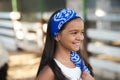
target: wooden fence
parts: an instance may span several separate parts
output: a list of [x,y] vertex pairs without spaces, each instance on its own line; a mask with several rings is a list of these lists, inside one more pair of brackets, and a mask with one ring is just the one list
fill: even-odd
[[[88,52],[92,55],[90,58],[90,62],[93,67],[95,74],[96,75],[100,77],[100,78],[104,78],[101,80],[120,80],[120,75],[119,77],[120,73],[120,30],[115,31],[115,30],[102,29],[92,28],[88,28],[87,31],[87,37],[91,40],[88,43],[87,48]],[[120,21],[120,18],[117,18],[117,20],[116,19],[116,16],[112,16],[110,17],[108,16],[104,18],[98,18],[94,16],[93,17],[89,16],[88,17],[89,19],[93,21],[99,20],[99,19],[104,21],[104,20],[106,21],[118,21],[116,22]],[[111,18],[112,17],[114,18]]]
[[15,15],[15,18],[13,13],[9,12],[0,12],[0,39],[3,44],[4,44],[7,49],[14,51],[18,50],[18,48],[29,51],[41,52],[39,51],[42,50],[44,42],[43,44],[43,35],[42,24],[39,22],[26,22],[18,21],[19,18],[20,18],[20,14],[17,13],[17,14],[19,17],[16,17]]

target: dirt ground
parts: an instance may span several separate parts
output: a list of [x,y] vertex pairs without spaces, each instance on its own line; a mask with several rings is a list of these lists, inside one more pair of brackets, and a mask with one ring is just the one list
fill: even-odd
[[7,79],[10,80],[35,80],[35,78],[38,68],[40,60],[39,54],[38,53],[30,52],[21,51],[19,52],[10,52],[9,61],[8,78],[7,76]]

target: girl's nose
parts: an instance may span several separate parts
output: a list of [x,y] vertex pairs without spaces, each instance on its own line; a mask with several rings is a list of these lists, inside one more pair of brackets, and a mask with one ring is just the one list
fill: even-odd
[[82,33],[81,38],[81,40],[84,40],[84,35]]
[[79,40],[84,40],[84,36],[83,33],[82,34],[78,34],[76,39]]

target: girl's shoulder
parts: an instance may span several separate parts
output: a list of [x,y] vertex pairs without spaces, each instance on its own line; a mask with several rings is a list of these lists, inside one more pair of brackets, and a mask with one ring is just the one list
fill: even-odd
[[38,80],[54,80],[54,74],[52,70],[49,66],[45,66],[38,76],[37,79]]

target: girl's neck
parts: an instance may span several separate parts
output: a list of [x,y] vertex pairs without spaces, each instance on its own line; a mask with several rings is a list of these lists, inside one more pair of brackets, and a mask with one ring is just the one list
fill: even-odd
[[57,59],[68,60],[66,61],[70,60],[70,52],[58,51],[57,50],[55,57]]
[[59,48],[56,50],[55,57],[58,61],[59,61],[64,65],[68,67],[73,68],[75,67],[74,63],[71,61],[70,56],[70,51],[69,50],[65,50],[61,48]]
[[57,58],[61,59],[59,58],[66,60],[70,60],[70,51],[69,50],[65,50],[65,49],[59,47],[59,48],[56,49],[55,56],[56,60]]

